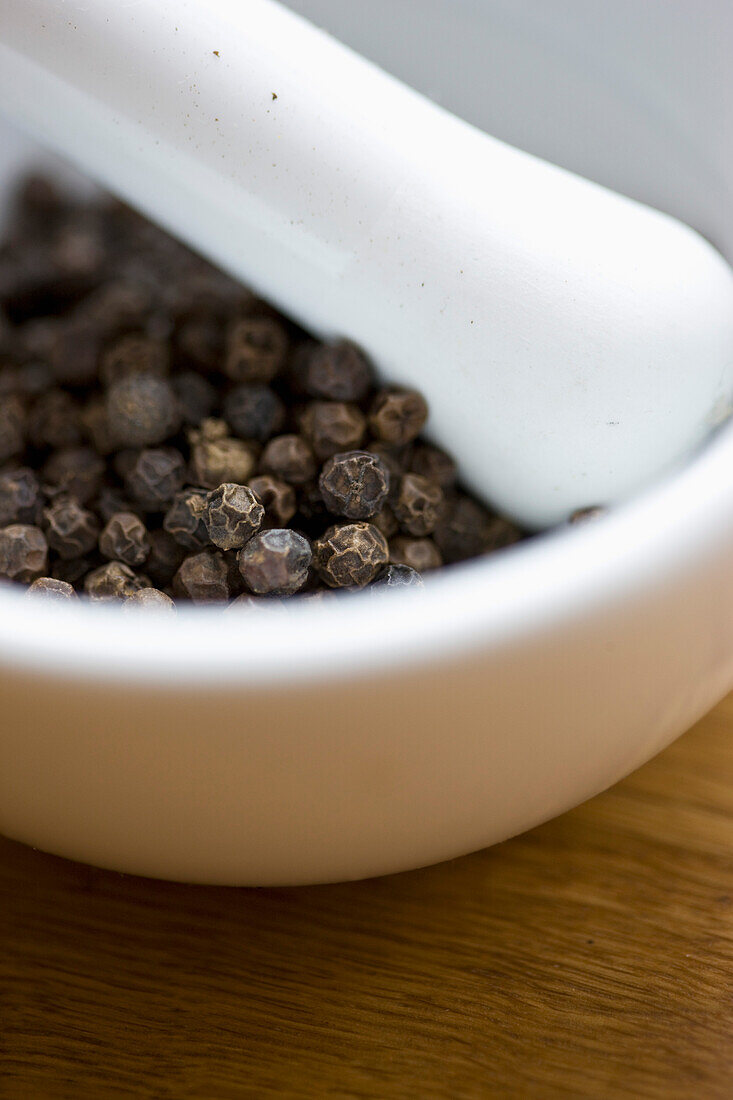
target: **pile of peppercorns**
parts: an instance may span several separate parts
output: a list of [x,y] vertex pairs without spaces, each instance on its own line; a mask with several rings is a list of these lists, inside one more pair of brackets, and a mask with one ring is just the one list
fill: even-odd
[[78,203],[41,177],[31,177],[19,187],[8,239],[0,251],[0,577],[30,586],[28,592],[62,600],[83,593],[88,599],[173,609],[176,600],[247,604],[264,597],[317,596],[330,589],[417,585],[428,570],[497,550],[519,539],[519,531],[459,489],[454,461],[445,452],[419,439],[429,412],[420,393],[396,387],[378,388],[365,356],[349,342],[317,343],[279,313],[123,205],[111,201]]

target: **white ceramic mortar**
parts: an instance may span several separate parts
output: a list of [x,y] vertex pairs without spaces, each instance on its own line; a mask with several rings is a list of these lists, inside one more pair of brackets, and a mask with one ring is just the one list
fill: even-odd
[[[174,621],[120,615],[110,608],[45,607],[14,592],[0,591],[0,830],[51,851],[122,870],[202,882],[289,883],[351,878],[406,868],[466,852],[518,832],[590,796],[641,763],[703,714],[733,684],[733,439],[726,429],[684,470],[606,519],[431,578],[421,597],[399,592],[239,617],[201,609],[181,612]],[[593,0],[513,1],[428,0],[416,29],[413,3],[372,2],[366,19],[358,6],[305,0],[297,7],[336,25],[346,39],[501,137],[682,217],[731,255],[733,195],[730,50],[733,26],[724,0],[623,2],[610,5]],[[3,179],[36,152],[3,135]]]

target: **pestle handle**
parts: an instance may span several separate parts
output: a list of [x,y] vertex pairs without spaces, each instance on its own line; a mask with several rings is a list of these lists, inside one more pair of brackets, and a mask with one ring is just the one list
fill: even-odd
[[682,224],[493,139],[439,108],[272,0],[4,0],[0,14],[0,104],[10,117],[228,271],[247,282],[319,335],[346,335],[366,348],[385,378],[421,389],[430,402],[433,436],[456,453],[468,485],[531,527],[551,524],[581,505],[614,502],[647,483],[691,452],[726,411],[733,381],[733,274],[715,250]]

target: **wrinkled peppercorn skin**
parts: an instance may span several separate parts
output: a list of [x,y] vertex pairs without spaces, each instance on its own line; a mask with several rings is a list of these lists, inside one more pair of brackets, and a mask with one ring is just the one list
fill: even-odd
[[102,556],[111,560],[118,560],[131,567],[141,566],[146,559],[150,550],[150,541],[146,527],[138,516],[130,512],[118,512],[109,519],[99,537],[99,548]]
[[264,516],[264,508],[258,497],[248,486],[227,483],[208,493],[205,499],[203,518],[210,541],[222,550],[240,549],[256,534],[260,527]]
[[366,522],[331,527],[314,545],[314,564],[323,581],[331,588],[352,587],[362,587],[373,581],[383,566],[389,563],[389,549],[387,541],[377,528]]
[[367,519],[375,515],[386,502],[390,487],[390,475],[386,466],[378,456],[369,452],[353,451],[335,455],[325,462],[319,480],[319,488],[326,507],[335,515],[353,519]]
[[68,560],[82,557],[88,554],[96,547],[100,529],[96,516],[89,510],[80,505],[74,498],[60,497],[44,510],[44,520],[43,525],[48,545],[53,550],[63,559]]
[[121,562],[112,561],[88,573],[84,581],[84,592],[93,602],[109,602],[123,599],[143,586],[131,568]]

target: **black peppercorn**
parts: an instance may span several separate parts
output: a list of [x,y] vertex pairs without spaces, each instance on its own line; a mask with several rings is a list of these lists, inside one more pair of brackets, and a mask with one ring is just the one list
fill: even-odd
[[43,497],[37,475],[28,467],[19,467],[14,469],[0,471],[0,528],[14,523],[38,525],[42,517]]
[[122,562],[112,561],[88,573],[84,581],[84,591],[90,599],[96,602],[104,602],[124,599],[139,589],[144,586],[131,569]]
[[369,452],[353,451],[335,455],[326,461],[319,479],[319,487],[325,504],[333,514],[353,519],[366,519],[376,514],[383,506],[389,493],[390,481],[389,471],[379,457]]
[[126,611],[131,609],[142,608],[146,610],[160,610],[169,612],[177,610],[174,602],[166,593],[151,587],[144,587],[125,597],[123,601],[123,609]]
[[265,514],[262,520],[262,528],[284,527],[296,513],[296,498],[294,489],[284,481],[271,475],[260,475],[250,479],[248,483],[251,490],[257,495],[265,510]]
[[145,526],[136,514],[122,511],[115,514],[110,518],[99,537],[99,550],[104,558],[120,561],[132,567],[141,565],[147,557],[150,550],[150,540]]
[[290,595],[300,589],[306,582],[312,556],[310,544],[306,538],[291,529],[270,529],[259,533],[250,539],[238,555],[239,568],[248,588],[257,595]]
[[418,571],[406,565],[398,564],[390,564],[382,571],[370,587],[376,588],[423,587],[424,583]]
[[287,434],[272,438],[261,454],[259,466],[260,472],[272,474],[293,485],[301,485],[313,478],[316,471],[316,464],[312,449],[300,435]]
[[372,384],[372,372],[364,355],[353,345],[345,341],[328,345],[318,345],[310,352],[305,373],[305,387],[310,396],[343,402],[359,402],[366,396]]
[[60,448],[53,452],[43,467],[42,473],[44,481],[48,487],[55,492],[74,497],[79,503],[86,504],[99,493],[105,469],[105,462],[90,448],[85,446]]
[[32,525],[12,524],[0,529],[0,576],[16,581],[27,583],[45,574],[48,562],[48,547],[46,539],[41,529]]
[[310,443],[316,456],[322,461],[336,454],[356,450],[361,446],[366,430],[366,419],[356,405],[340,402],[314,401],[307,406],[300,419],[301,432]]
[[401,527],[406,533],[416,537],[423,537],[430,534],[435,528],[441,516],[444,505],[444,495],[440,486],[418,474],[408,473],[401,479],[398,491],[392,503],[394,514]]
[[330,587],[334,588],[355,586],[360,587],[370,583],[389,560],[388,542],[377,528],[365,521],[341,526],[333,526],[314,544],[314,564],[323,581]]
[[236,321],[229,330],[224,363],[224,370],[228,377],[237,382],[270,382],[284,364],[288,347],[288,340],[286,330],[276,319],[268,317],[250,317]]
[[193,551],[202,549],[209,544],[209,535],[204,519],[204,512],[206,504],[207,489],[189,487],[176,493],[163,521],[163,527],[181,547]]
[[505,547],[517,541],[521,535],[518,529],[507,520],[493,516],[474,500],[462,494],[458,494],[448,501],[433,536],[445,562],[450,563],[460,561]]
[[390,552],[390,561],[395,564],[408,566],[418,572],[423,573],[438,568],[443,565],[443,560],[440,552],[434,541],[429,538],[416,538],[398,537],[391,540],[389,544]]
[[94,514],[81,506],[76,499],[68,497],[58,497],[44,512],[44,526],[48,546],[64,559],[76,559],[89,553],[96,547],[99,534],[99,524]]
[[254,469],[256,460],[252,445],[229,436],[227,426],[224,420],[206,419],[199,428],[190,430],[189,437],[191,444],[191,477],[194,482],[212,490],[225,482],[246,484]]
[[173,448],[168,447],[142,450],[139,454],[125,477],[125,483],[128,493],[146,511],[163,511],[169,507],[176,493],[182,488],[186,473],[185,462],[180,452]]
[[40,596],[53,601],[60,601],[64,602],[68,600],[76,597],[76,593],[72,585],[62,580],[50,577],[40,577],[33,581],[28,588],[26,592],[26,596]]
[[264,514],[264,506],[249,486],[226,483],[208,493],[205,502],[203,518],[210,539],[213,544],[224,550],[238,549],[244,546],[260,528]]
[[107,392],[106,401],[106,411],[111,425],[122,446],[135,447],[151,446],[162,442],[175,433],[180,424],[180,413],[175,393],[169,381],[151,374],[135,373],[123,377],[112,383]]
[[285,408],[277,394],[268,386],[261,384],[242,384],[233,388],[226,397],[223,406],[223,415],[234,434],[244,439],[253,439],[264,444],[274,433],[281,430],[285,420]]
[[228,601],[230,594],[228,574],[228,566],[223,554],[219,551],[208,549],[184,559],[173,580],[173,591],[176,596],[192,600],[196,604]]
[[403,446],[413,441],[419,434],[425,424],[428,414],[427,404],[421,394],[412,390],[385,390],[376,395],[370,411],[369,424],[372,433],[379,439],[394,446]]

